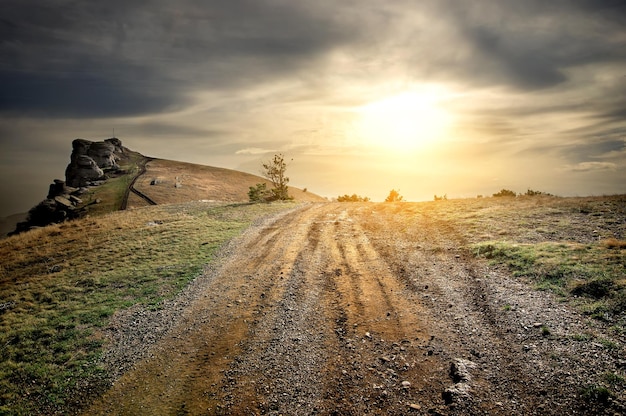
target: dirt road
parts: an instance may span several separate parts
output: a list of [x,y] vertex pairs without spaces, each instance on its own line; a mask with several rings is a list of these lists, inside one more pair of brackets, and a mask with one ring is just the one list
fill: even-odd
[[616,358],[601,345],[573,341],[572,336],[590,329],[580,316],[544,292],[535,291],[503,273],[488,268],[463,250],[463,235],[425,210],[413,209],[407,204],[357,204],[306,204],[257,224],[229,247],[230,252],[220,266],[199,280],[204,281],[174,327],[150,348],[148,357],[123,374],[110,390],[85,413],[94,414],[152,415],[157,414],[309,415],[416,414],[584,414],[588,412],[614,414],[624,409],[616,397],[601,406],[581,393],[581,387],[598,373],[615,371]]

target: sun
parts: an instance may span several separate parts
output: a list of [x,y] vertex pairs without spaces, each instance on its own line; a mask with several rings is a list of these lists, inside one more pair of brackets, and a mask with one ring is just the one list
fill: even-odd
[[445,137],[452,123],[452,115],[441,106],[441,102],[445,98],[445,94],[436,89],[423,89],[421,90],[409,90],[371,102],[357,109],[356,136],[360,143],[367,146],[395,150],[408,151],[426,147],[436,143]]

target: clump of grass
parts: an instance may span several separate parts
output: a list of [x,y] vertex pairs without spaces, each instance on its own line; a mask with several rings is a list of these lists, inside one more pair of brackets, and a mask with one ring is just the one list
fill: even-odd
[[161,302],[176,295],[193,279],[202,273],[203,267],[212,260],[219,247],[246,228],[255,218],[292,207],[292,204],[233,205],[226,207],[211,207],[200,202],[182,205],[150,207],[50,226],[0,240],[0,257],[3,263],[0,278],[0,373],[0,414],[65,414],[109,383],[107,375],[98,364],[103,341],[97,337],[98,328],[104,327],[116,311],[138,304],[157,309]]
[[594,338],[593,337],[591,334],[583,333],[580,334],[575,334],[571,336],[572,339],[579,342],[587,342],[592,340]]
[[599,339],[598,342],[605,348],[611,350],[618,350],[619,348],[619,344],[614,341],[606,339]]
[[617,249],[619,250],[626,249],[626,240],[621,240],[614,238],[611,238],[601,241],[602,245],[609,249]]
[[618,386],[626,384],[626,379],[622,376],[618,374],[611,372],[607,372],[603,374],[603,378],[606,383],[612,386]]
[[609,401],[614,395],[607,387],[601,385],[595,384],[590,384],[580,389],[580,394],[581,398],[586,402],[590,404],[601,404],[606,405]]
[[602,242],[585,244],[551,242],[532,244],[519,244],[503,242],[486,242],[473,245],[475,255],[489,259],[493,263],[506,265],[515,276],[530,278],[539,289],[552,291],[571,300],[578,299],[586,312],[595,317],[602,319],[621,316],[626,310],[626,274],[625,270],[626,254],[621,250],[615,250],[615,244]]

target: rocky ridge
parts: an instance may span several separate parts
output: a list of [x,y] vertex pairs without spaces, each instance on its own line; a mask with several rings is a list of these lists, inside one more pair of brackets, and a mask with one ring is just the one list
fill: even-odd
[[50,186],[48,194],[44,200],[29,210],[26,220],[18,223],[15,230],[11,234],[17,234],[31,229],[80,217],[85,211],[86,207],[80,197],[89,187],[102,185],[109,175],[123,173],[118,163],[126,150],[118,138],[110,138],[103,141],[91,141],[79,138],[72,141],[72,151],[69,163],[65,172],[66,180],[55,179]]

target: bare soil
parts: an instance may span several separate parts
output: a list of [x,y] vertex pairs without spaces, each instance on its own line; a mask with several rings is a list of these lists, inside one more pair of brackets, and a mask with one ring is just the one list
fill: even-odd
[[[439,217],[436,211],[405,204],[305,204],[259,222],[225,248],[220,262],[195,281],[181,296],[158,311],[130,310],[116,315],[103,335],[110,341],[104,364],[119,374],[115,383],[85,414],[150,415],[154,414],[189,415],[361,415],[365,414],[520,415],[619,414],[626,412],[623,390],[610,397],[597,397],[590,388],[602,374],[621,374],[626,366],[620,340],[614,340],[602,325],[583,316],[547,292],[538,292],[518,279],[471,256],[464,231]],[[581,340],[580,334],[592,333],[606,343]]]

